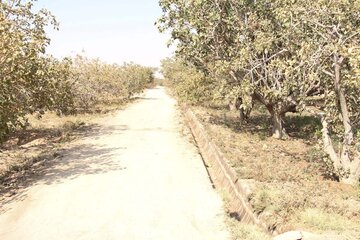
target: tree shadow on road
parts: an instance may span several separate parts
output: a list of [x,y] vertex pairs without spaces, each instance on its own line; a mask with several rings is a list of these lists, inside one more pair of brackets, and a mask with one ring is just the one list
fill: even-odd
[[139,100],[146,100],[144,101],[148,100],[147,101],[159,100],[160,98],[146,97],[137,97],[134,99]]
[[9,179],[5,179],[3,185],[0,190],[0,198],[3,194],[2,206],[0,206],[0,215],[10,209],[5,206],[11,203],[25,200],[30,187],[42,184],[50,185],[59,184],[65,181],[73,180],[81,176],[100,174],[105,174],[110,172],[123,170],[125,169],[120,162],[114,159],[114,155],[119,156],[125,148],[122,147],[110,148],[99,145],[85,144],[80,144],[54,154],[46,155],[41,156],[36,163],[21,171],[14,175],[9,176]]
[[40,173],[41,176],[43,176],[40,182],[49,185],[56,183],[60,183],[68,179],[74,179],[80,176],[87,175],[107,173],[108,172],[122,170],[120,163],[114,160],[112,156],[121,154],[120,150],[127,149],[122,147],[112,148],[108,148],[95,145],[89,145],[86,144],[77,146],[67,150],[58,158],[49,166]]

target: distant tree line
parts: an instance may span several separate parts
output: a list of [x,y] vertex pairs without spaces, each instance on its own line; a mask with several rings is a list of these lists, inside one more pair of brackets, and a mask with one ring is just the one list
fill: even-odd
[[59,25],[48,10],[33,11],[33,1],[8,0],[0,2],[0,137],[0,143],[13,129],[27,126],[27,115],[32,114],[42,115],[46,111],[55,111],[60,114],[72,114],[82,111],[87,111],[96,104],[123,101],[140,92],[153,81],[153,69],[132,63],[121,65],[109,64],[79,56],[73,59],[67,58],[60,60],[46,54],[46,48],[51,40],[46,36],[45,28],[50,25],[57,29]]

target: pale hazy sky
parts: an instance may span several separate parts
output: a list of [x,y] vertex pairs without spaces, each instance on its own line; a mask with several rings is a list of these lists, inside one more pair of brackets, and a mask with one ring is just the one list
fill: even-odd
[[88,57],[97,57],[109,63],[120,63],[132,61],[143,65],[156,67],[160,65],[160,60],[172,54],[173,50],[167,48],[166,44],[169,36],[159,33],[153,22],[162,14],[157,0],[52,0],[39,0],[35,4],[36,8],[45,8],[51,11],[60,23],[60,31],[48,31],[48,34],[52,40],[47,52],[52,54],[56,57],[62,57],[81,53],[83,49]]

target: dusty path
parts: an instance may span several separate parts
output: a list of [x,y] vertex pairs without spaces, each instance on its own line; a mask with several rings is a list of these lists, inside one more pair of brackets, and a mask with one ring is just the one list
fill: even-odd
[[165,240],[195,240],[199,239],[216,240],[229,239],[223,221],[223,213],[221,199],[212,188],[200,157],[195,148],[181,133],[181,126],[174,100],[167,96],[162,88],[148,90],[143,99],[123,111],[119,111],[115,116],[104,118],[98,133],[94,133],[72,144],[70,149],[63,153],[63,157],[59,159],[56,165],[46,171],[44,177],[17,195],[14,200],[4,206],[0,218],[0,240],[69,240],[73,239],[82,240],[116,240],[148,239]]

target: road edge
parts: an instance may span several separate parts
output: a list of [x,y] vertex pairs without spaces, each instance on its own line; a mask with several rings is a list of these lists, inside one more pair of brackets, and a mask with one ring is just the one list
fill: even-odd
[[279,231],[271,231],[271,226],[270,226],[256,215],[246,197],[246,189],[249,189],[249,186],[238,178],[234,169],[230,166],[229,162],[217,146],[211,139],[206,132],[204,127],[193,112],[188,106],[182,106],[181,111],[199,149],[204,162],[204,164],[211,180],[215,188],[226,191],[228,196],[229,204],[228,209],[230,216],[245,224],[253,224],[262,228],[273,235],[278,235]]

